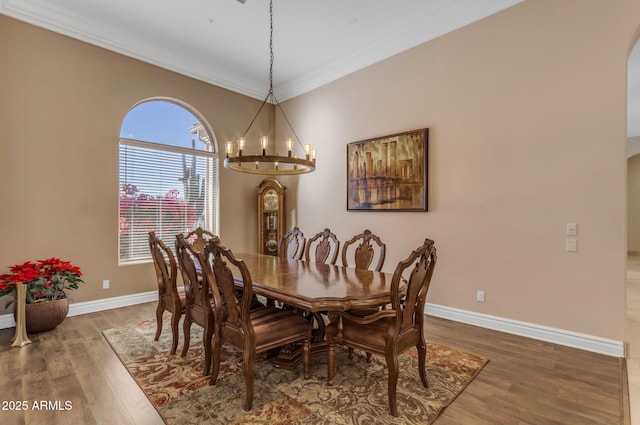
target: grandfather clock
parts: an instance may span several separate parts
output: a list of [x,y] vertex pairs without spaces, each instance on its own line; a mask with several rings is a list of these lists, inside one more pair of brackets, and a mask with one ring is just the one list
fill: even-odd
[[282,235],[285,221],[284,216],[284,194],[286,187],[273,178],[267,178],[262,181],[258,187],[258,253],[272,255],[277,255],[278,246],[278,242]]

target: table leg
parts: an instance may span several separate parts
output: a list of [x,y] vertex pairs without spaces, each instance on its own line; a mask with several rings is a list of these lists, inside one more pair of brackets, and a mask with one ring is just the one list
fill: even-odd
[[[325,339],[325,325],[322,313],[302,313],[310,320],[315,322],[310,343],[310,358],[320,357],[327,354],[327,345]],[[294,370],[302,361],[303,357],[302,344],[288,344],[282,348],[279,354],[271,361],[276,367],[289,370]]]

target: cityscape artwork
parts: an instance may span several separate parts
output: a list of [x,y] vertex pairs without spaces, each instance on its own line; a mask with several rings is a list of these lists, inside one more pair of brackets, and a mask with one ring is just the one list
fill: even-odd
[[428,128],[416,130],[347,144],[347,210],[378,211],[427,211],[428,207],[427,197],[428,135]]

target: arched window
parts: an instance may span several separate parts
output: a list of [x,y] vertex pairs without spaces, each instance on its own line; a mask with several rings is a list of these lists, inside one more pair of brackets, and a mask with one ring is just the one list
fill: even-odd
[[167,99],[153,99],[140,102],[131,109],[123,120],[120,134],[119,153],[119,264],[125,264],[151,260],[148,242],[148,232],[153,231],[169,246],[174,246],[175,234],[200,227],[218,234],[218,188],[219,162],[217,144],[213,134],[204,120],[197,117],[184,106],[176,101]]

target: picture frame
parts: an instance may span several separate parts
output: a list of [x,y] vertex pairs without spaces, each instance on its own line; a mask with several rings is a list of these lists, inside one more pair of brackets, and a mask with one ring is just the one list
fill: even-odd
[[428,211],[428,127],[410,131],[354,142],[347,144],[347,211]]

